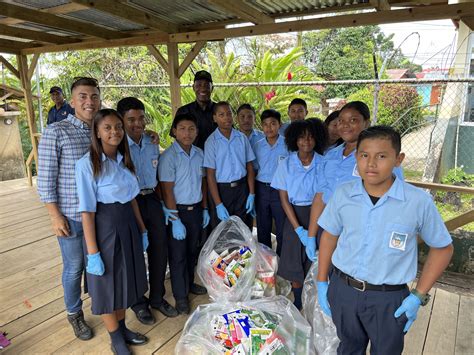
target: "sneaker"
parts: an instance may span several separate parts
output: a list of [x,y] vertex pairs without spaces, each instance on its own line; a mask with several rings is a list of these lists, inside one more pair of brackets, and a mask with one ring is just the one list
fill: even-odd
[[73,329],[76,337],[82,340],[88,340],[92,338],[93,334],[92,330],[86,322],[84,318],[84,315],[82,310],[74,314],[71,314],[67,316],[67,318]]
[[207,293],[207,289],[204,287],[195,283],[193,283],[190,288],[190,293],[197,295],[203,295]]

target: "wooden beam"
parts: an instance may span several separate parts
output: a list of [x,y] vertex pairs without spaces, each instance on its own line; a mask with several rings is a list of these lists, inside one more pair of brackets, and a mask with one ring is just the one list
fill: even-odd
[[445,222],[446,228],[450,231],[454,230],[474,221],[474,209],[471,209],[471,210],[467,212],[453,218]]
[[433,190],[447,191],[454,192],[465,193],[474,195],[474,188],[462,186],[451,185],[435,183],[423,182],[407,180],[405,181],[417,187]]
[[40,55],[41,54],[34,54],[29,67],[28,72],[28,80],[32,81],[31,80],[37,65]]
[[208,0],[208,2],[219,7],[227,12],[229,12],[246,21],[251,22],[255,24],[267,24],[275,22],[273,18],[265,14],[254,7],[241,0]]
[[37,141],[35,137],[37,130],[35,119],[35,115],[33,103],[33,98],[31,86],[31,82],[28,77],[28,63],[26,55],[17,55],[17,59],[20,76],[21,85],[24,93],[28,123],[29,130],[32,147],[33,154],[36,164],[38,164],[38,158]]
[[375,13],[367,13],[351,14],[319,18],[250,26],[234,28],[209,30],[174,34],[170,35],[170,41],[179,43],[194,42],[202,40],[221,40],[225,38],[229,38],[261,35],[275,33],[280,33],[306,31],[318,29],[323,29],[347,27],[353,27],[369,25],[431,20],[453,18],[459,18],[463,16],[474,16],[474,5],[467,3],[460,4],[427,6],[420,8],[412,8],[386,11],[382,11]]
[[153,45],[148,45],[147,48],[151,55],[155,57],[155,58],[166,72],[169,74],[169,64],[168,62],[157,48]]
[[97,39],[85,40],[80,43],[72,44],[40,46],[21,50],[22,54],[46,53],[55,52],[59,52],[77,50],[85,50],[103,48],[108,48],[132,46],[144,46],[152,44],[165,44],[170,36],[161,32],[149,32],[138,36],[132,36],[127,38],[111,40],[106,41]]
[[112,0],[72,0],[73,2],[111,14],[115,16],[120,17],[133,22],[144,25],[151,28],[154,28],[167,33],[178,32],[178,26],[171,22],[167,21],[148,12],[142,11],[123,2]]
[[172,117],[174,117],[178,109],[181,105],[181,93],[180,80],[178,74],[179,64],[178,43],[168,43],[167,46],[168,52],[168,56],[169,70],[168,70],[170,82],[170,93],[172,113]]
[[19,79],[20,79],[20,75],[18,70],[4,57],[0,55],[0,62],[2,62],[5,67]]
[[51,27],[65,30],[75,32],[87,34],[96,37],[106,39],[114,39],[127,37],[130,36],[119,31],[110,30],[97,26],[92,23],[88,23],[58,16],[41,11],[28,8],[7,3],[1,3],[2,11],[2,15],[21,20],[35,23]]
[[388,0],[369,0],[370,4],[379,11],[384,11],[389,10],[391,9],[391,5],[389,4]]
[[[474,16],[463,16],[462,18],[461,16],[461,21],[462,21],[469,27],[471,31],[474,31]],[[472,5],[473,7],[474,5],[474,4]]]
[[20,51],[23,49],[31,47],[37,47],[38,45],[37,43],[33,42],[26,42],[13,40],[5,39],[1,39],[0,37],[0,53],[1,51],[2,46],[3,47]]
[[183,61],[179,67],[178,72],[178,77],[181,78],[184,73],[189,66],[199,53],[206,44],[208,42],[204,41],[199,41],[194,45]]
[[53,35],[45,32],[29,30],[0,24],[0,35],[8,36],[26,39],[49,43],[58,44],[70,43],[79,42],[80,39],[62,36]]

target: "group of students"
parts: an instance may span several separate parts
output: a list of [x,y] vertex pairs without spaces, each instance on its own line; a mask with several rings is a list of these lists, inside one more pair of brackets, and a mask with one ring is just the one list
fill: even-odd
[[[301,310],[302,284],[319,247],[318,301],[325,314],[332,315],[340,341],[339,353],[364,353],[370,338],[373,353],[402,353],[404,334],[416,317],[417,308],[426,301],[428,291],[449,262],[452,252],[451,239],[429,195],[403,181],[400,135],[388,126],[369,127],[370,111],[363,102],[350,102],[323,122],[318,119],[304,119],[308,111],[303,99],[294,99],[289,106],[290,125],[282,125],[281,114],[273,109],[264,110],[259,117],[263,133],[255,129],[256,112],[249,103],[238,107],[236,118],[239,129],[235,128],[233,109],[228,102],[219,102],[212,105],[213,119],[217,126],[203,143],[204,150],[194,145],[202,123],[190,112],[178,113],[173,120],[171,134],[176,140],[161,155],[152,134],[145,132],[145,107],[136,97],[124,98],[117,103],[117,110],[100,108],[100,90],[94,78],[78,78],[71,87],[72,103],[76,113],[47,128],[40,142],[38,188],[42,201],[46,203],[59,239],[65,267],[71,267],[65,240],[80,236],[81,258],[86,260],[87,279],[86,286],[92,300],[92,314],[100,314],[111,338],[112,350],[120,354],[129,353],[128,345],[146,344],[147,337],[126,328],[124,311],[131,306],[140,321],[151,325],[154,321],[149,305],[169,316],[189,313],[189,293],[204,294],[207,290],[194,282],[194,270],[204,229],[237,214],[251,229],[256,218],[258,241],[272,248],[271,233],[274,221],[277,253],[280,257],[279,275],[291,282],[295,306]],[[79,274],[79,299],[76,292],[79,266],[75,265],[74,290],[64,291],[68,318],[79,338],[88,339],[92,336],[81,310]],[[426,265],[416,288],[410,293],[405,285],[416,277],[417,233],[431,247]],[[175,308],[164,300],[164,279],[168,260]],[[144,252],[148,254],[150,292],[148,299],[144,296],[148,289]],[[68,283],[63,272],[63,285]]]

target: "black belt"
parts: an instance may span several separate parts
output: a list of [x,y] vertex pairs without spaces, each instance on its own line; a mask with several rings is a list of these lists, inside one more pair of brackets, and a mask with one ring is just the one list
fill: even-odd
[[340,278],[346,282],[346,284],[360,291],[396,291],[405,289],[407,286],[406,284],[392,285],[385,284],[379,285],[374,285],[369,283],[365,281],[359,280],[352,277],[343,272],[334,266],[333,267],[335,272]]
[[200,203],[195,203],[197,204],[187,205],[181,204],[177,204],[176,206],[178,210],[182,210],[191,211],[198,207],[199,207]]
[[257,183],[268,187],[271,187],[271,181],[270,183],[264,182],[263,182],[256,180]]
[[140,190],[139,194],[143,196],[148,195],[154,193],[154,189],[150,188],[152,189],[144,189]]
[[244,177],[239,180],[228,183],[218,183],[218,185],[226,187],[229,187],[233,188],[239,186],[245,182],[246,182],[247,179],[248,178]]

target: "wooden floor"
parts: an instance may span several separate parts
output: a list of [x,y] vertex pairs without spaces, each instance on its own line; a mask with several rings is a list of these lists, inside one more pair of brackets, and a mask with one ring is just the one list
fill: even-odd
[[[95,336],[92,340],[85,342],[76,339],[65,317],[61,279],[61,261],[58,243],[51,230],[46,210],[40,202],[35,189],[27,187],[26,180],[0,182],[0,332],[6,332],[12,344],[0,352],[5,354],[88,353],[110,353],[108,336],[98,317],[91,315],[89,298],[84,296],[84,308],[85,316],[90,325],[94,327]],[[461,289],[438,284],[433,293],[432,302],[421,310],[415,323],[406,338],[405,354],[474,354],[474,311],[473,278],[465,278]],[[174,348],[187,317],[167,318],[154,310],[157,323],[153,326],[146,326],[139,323],[133,314],[128,313],[127,322],[130,328],[146,334],[151,339],[147,345],[133,348],[135,354],[173,354]],[[193,308],[200,304],[208,302],[207,296],[198,296],[191,299]],[[168,291],[166,298],[174,305],[174,301]],[[167,290],[171,289],[167,280]]]

